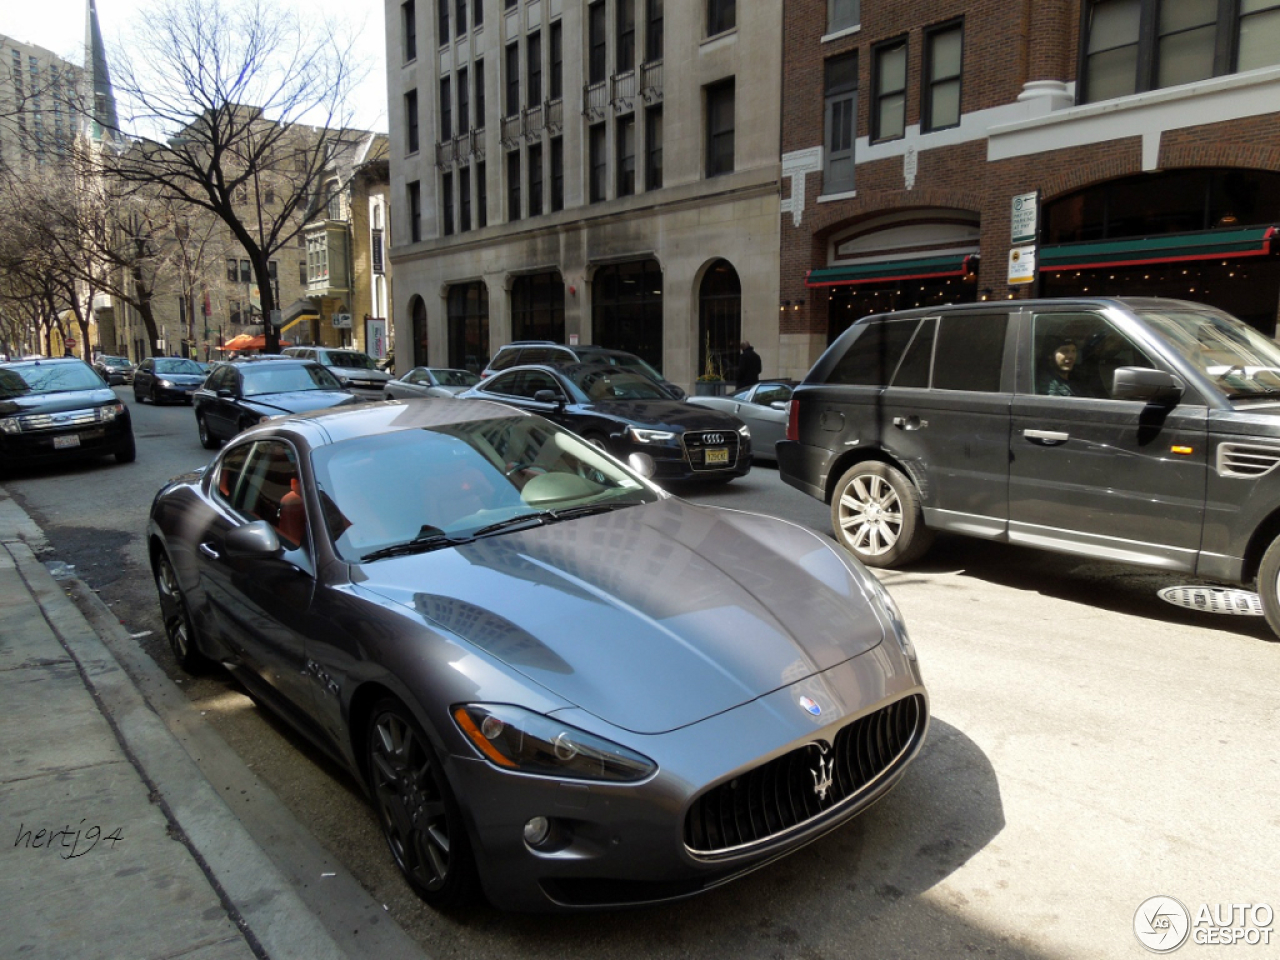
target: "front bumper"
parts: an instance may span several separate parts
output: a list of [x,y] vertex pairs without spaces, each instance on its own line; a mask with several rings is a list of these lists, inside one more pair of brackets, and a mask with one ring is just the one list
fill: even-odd
[[[449,775],[469,823],[486,894],[495,905],[510,910],[566,911],[646,904],[690,897],[770,863],[849,821],[892,789],[922,746],[928,725],[928,700],[916,666],[899,653],[891,636],[876,648],[822,673],[687,728],[649,737],[613,730],[612,738],[655,759],[660,768],[652,778],[637,784],[584,783],[504,773],[471,756],[449,758]],[[713,852],[695,852],[686,841],[686,818],[699,800],[713,790],[741,779],[820,741],[832,743],[838,731],[904,701],[917,709],[918,724],[897,755],[859,790],[827,809],[782,831]],[[533,850],[523,841],[523,824],[537,815],[553,820],[558,838],[549,849]],[[798,704],[802,695],[822,705],[822,715],[816,718]],[[566,723],[582,723],[571,709],[561,717]],[[610,730],[593,719],[593,731],[609,737]]]
[[722,480],[726,478],[741,477],[749,473],[753,458],[750,439],[741,439],[723,466],[709,465],[702,460],[700,451],[691,451],[682,443],[644,444],[633,441],[624,433],[620,438],[614,438],[614,449],[619,450],[619,458],[625,461],[632,455],[647,457],[652,463],[651,479],[656,481],[671,480]]
[[64,429],[26,430],[17,434],[0,433],[0,458],[7,464],[24,464],[35,465],[80,460],[111,455],[128,444],[132,430],[127,410],[110,421]]

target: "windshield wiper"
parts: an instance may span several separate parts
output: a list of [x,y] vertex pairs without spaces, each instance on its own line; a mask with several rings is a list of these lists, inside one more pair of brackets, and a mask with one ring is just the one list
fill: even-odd
[[522,514],[499,521],[473,531],[470,536],[474,538],[481,537],[518,528],[541,525],[554,516],[550,511],[540,511],[532,513]]
[[361,562],[371,562],[389,557],[428,552],[440,548],[460,545],[472,541],[471,535],[458,537],[447,534],[435,527],[425,526],[416,537],[411,540],[381,548],[362,556]]
[[567,520],[620,509],[637,505],[639,501],[615,501],[603,503],[590,504],[556,510],[548,511],[552,519],[558,521]]

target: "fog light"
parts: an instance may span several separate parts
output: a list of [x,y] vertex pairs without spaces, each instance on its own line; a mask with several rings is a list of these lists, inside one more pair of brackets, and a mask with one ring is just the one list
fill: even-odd
[[547,817],[538,816],[530,819],[525,825],[523,831],[524,840],[529,846],[537,847],[546,842],[551,832],[551,824]]
[[628,458],[628,465],[639,475],[646,478],[651,478],[654,474],[656,465],[652,457],[646,454],[640,453],[631,453]]

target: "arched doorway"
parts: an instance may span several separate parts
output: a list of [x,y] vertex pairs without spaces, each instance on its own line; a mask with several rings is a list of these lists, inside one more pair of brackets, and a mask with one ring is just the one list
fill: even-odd
[[726,260],[720,259],[713,262],[704,274],[699,291],[698,376],[715,379],[716,375],[727,381],[733,380],[736,375],[741,337],[741,281],[735,268]]
[[429,337],[427,323],[427,312],[425,303],[420,296],[415,296],[411,303],[411,311],[413,327],[412,342],[412,366],[427,366],[429,362],[428,355]]

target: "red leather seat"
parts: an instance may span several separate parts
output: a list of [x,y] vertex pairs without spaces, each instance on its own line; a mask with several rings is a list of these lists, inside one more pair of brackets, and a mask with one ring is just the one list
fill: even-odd
[[299,482],[296,477],[290,480],[291,490],[281,498],[279,520],[277,527],[280,536],[295,545],[300,545],[304,542],[306,533],[306,515],[304,502],[299,491]]

